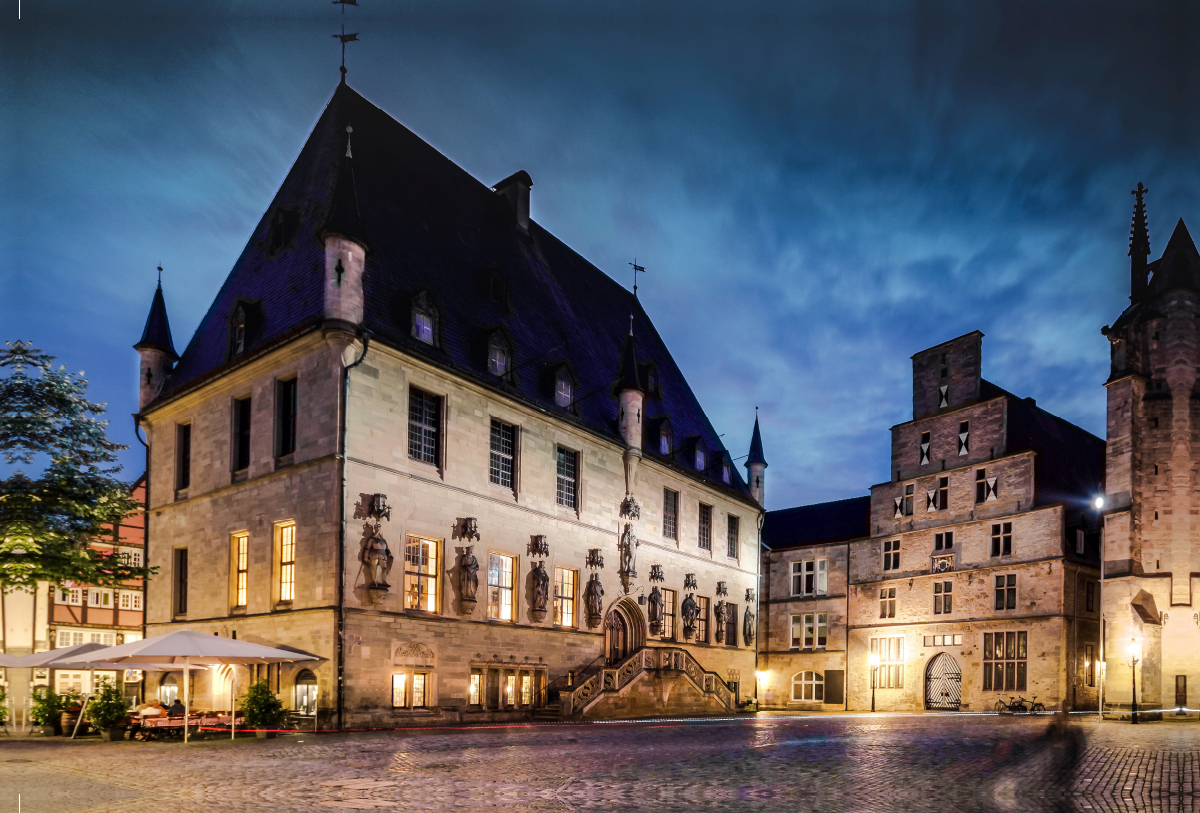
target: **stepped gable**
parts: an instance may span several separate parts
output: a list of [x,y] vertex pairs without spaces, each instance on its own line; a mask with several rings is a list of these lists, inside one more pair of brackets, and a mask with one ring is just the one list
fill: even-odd
[[869,537],[870,495],[834,501],[766,512],[762,529],[762,537],[764,548],[776,550],[837,542]]
[[[669,415],[676,437],[701,436],[714,454],[725,449],[637,298],[532,220],[527,235],[518,228],[509,203],[346,84],[338,86],[297,159],[189,343],[169,383],[165,397],[217,374],[233,362],[228,357],[228,323],[239,301],[255,302],[260,324],[248,341],[247,355],[321,323],[323,311],[323,230],[345,223],[349,211],[361,218],[351,226],[369,239],[364,285],[364,325],[380,341],[527,401],[620,442],[613,385],[631,312],[638,330],[638,363],[654,362],[663,394],[657,413]],[[486,337],[502,326],[513,340],[513,381],[505,386],[487,371]],[[410,337],[411,301],[423,291],[440,314],[440,334],[436,348]],[[577,401],[571,412],[554,405],[552,376],[564,364],[575,379]],[[281,247],[271,237],[280,212],[290,213],[296,225]],[[353,178],[346,178],[346,126],[352,126]],[[745,497],[748,489],[735,470],[732,488]],[[499,286],[504,296],[488,295]]]

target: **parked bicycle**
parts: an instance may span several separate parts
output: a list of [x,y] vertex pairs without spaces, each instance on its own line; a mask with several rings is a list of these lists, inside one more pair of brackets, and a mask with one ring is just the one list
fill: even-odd
[[1036,713],[1044,713],[1046,710],[1043,704],[1036,702],[1036,695],[1034,695],[1032,700],[1027,700],[1021,696],[1014,697],[1012,695],[1007,702],[1002,698],[996,701],[995,711],[1000,714],[1004,714],[1025,713],[1029,714]]

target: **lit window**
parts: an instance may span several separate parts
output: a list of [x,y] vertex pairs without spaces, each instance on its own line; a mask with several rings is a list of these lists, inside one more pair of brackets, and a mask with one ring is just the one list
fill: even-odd
[[248,575],[248,533],[238,533],[233,536],[234,562],[235,567],[234,602],[234,607],[245,607],[247,603]]
[[559,372],[556,378],[555,391],[555,404],[565,408],[571,405],[573,398],[573,385],[565,370]]
[[879,663],[875,675],[875,684],[877,688],[903,688],[904,668],[904,637],[889,637],[887,638],[872,638],[870,644],[870,653],[878,655]]
[[1095,686],[1095,657],[1093,645],[1085,645],[1084,662],[1085,680],[1085,684],[1090,687]]
[[699,611],[699,616],[697,622],[696,643],[708,643],[709,610],[710,604],[709,597],[695,597]]
[[796,702],[810,701],[815,702],[823,702],[823,675],[812,671],[803,671],[793,676],[792,687],[792,700]]
[[392,704],[393,708],[402,708],[407,706],[407,674],[402,673],[393,675],[392,686]]
[[695,466],[697,470],[704,471],[706,467],[706,456],[704,448],[698,444],[695,454]]
[[506,684],[505,688],[506,704],[510,706],[516,706],[516,676],[511,674],[506,676]]
[[722,479],[724,483],[729,484],[731,480],[730,468],[727,462],[722,464]]
[[441,405],[441,398],[415,388],[410,388],[409,417],[409,432],[408,453],[410,458],[435,465],[439,462],[439,452]]
[[670,539],[677,539],[678,492],[668,489],[664,489],[663,526],[663,536]]
[[662,589],[663,601],[663,621],[661,638],[670,640],[675,638],[676,620],[676,611],[675,607],[676,597],[675,591],[670,589]]
[[295,589],[295,539],[296,527],[294,523],[277,525],[279,545],[280,601],[294,601]]
[[532,676],[527,674],[521,675],[521,704],[527,706],[532,704]]
[[577,488],[578,452],[567,449],[561,446],[557,446],[557,479],[556,500],[557,504],[570,508],[577,508]]
[[482,683],[482,673],[475,671],[470,675],[469,696],[468,700],[470,705],[481,705]]
[[1009,632],[985,633],[983,648],[983,691],[1023,691],[1027,689],[1027,633],[1023,631]]
[[577,572],[571,569],[555,567],[554,620],[555,625],[570,627],[574,625],[574,613],[576,597],[576,590]]
[[488,618],[510,621],[514,619],[513,604],[513,590],[515,563],[515,557],[494,553],[489,555],[488,580]]
[[491,483],[510,488],[514,487],[515,426],[494,419],[491,421],[489,478]]
[[426,694],[426,674],[422,673],[417,673],[413,675],[412,688],[412,707],[417,708],[422,708],[427,705]]
[[246,349],[246,319],[245,312],[242,306],[239,304],[235,311],[232,323],[232,337],[233,355],[241,354]]
[[405,550],[405,608],[437,612],[438,560],[438,545],[436,541],[408,535]]
[[437,328],[436,324],[437,316],[436,311],[429,302],[426,293],[420,293],[413,302],[412,315],[412,336],[419,341],[431,345],[435,345]]
[[295,713],[305,716],[316,716],[317,702],[318,688],[315,674],[310,670],[305,669],[301,671],[297,677],[295,687]]
[[897,590],[894,588],[884,588],[880,590],[880,618],[894,618],[896,607],[896,596]]

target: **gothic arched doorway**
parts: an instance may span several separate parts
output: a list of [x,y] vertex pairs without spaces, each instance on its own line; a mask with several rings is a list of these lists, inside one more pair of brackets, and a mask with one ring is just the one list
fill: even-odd
[[646,644],[646,623],[643,615],[636,602],[625,596],[613,604],[605,618],[605,638],[603,654],[608,665],[615,665]]
[[925,710],[952,711],[959,711],[961,703],[961,670],[957,662],[947,653],[942,652],[933,658],[926,669],[925,684]]

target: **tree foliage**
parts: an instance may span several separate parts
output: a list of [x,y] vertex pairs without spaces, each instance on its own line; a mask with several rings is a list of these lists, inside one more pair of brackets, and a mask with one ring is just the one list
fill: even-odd
[[[103,405],[86,399],[87,378],[53,365],[54,358],[32,347],[31,342],[9,342],[0,352],[0,453],[12,472],[0,482],[0,589],[27,588],[42,580],[60,586],[69,583],[112,587],[130,580],[147,578],[151,569],[130,566],[117,555],[92,549],[91,542],[110,534],[125,516],[139,509],[130,484],[118,479],[117,451],[127,448],[106,439]],[[45,465],[39,476],[31,477],[20,466]]]

